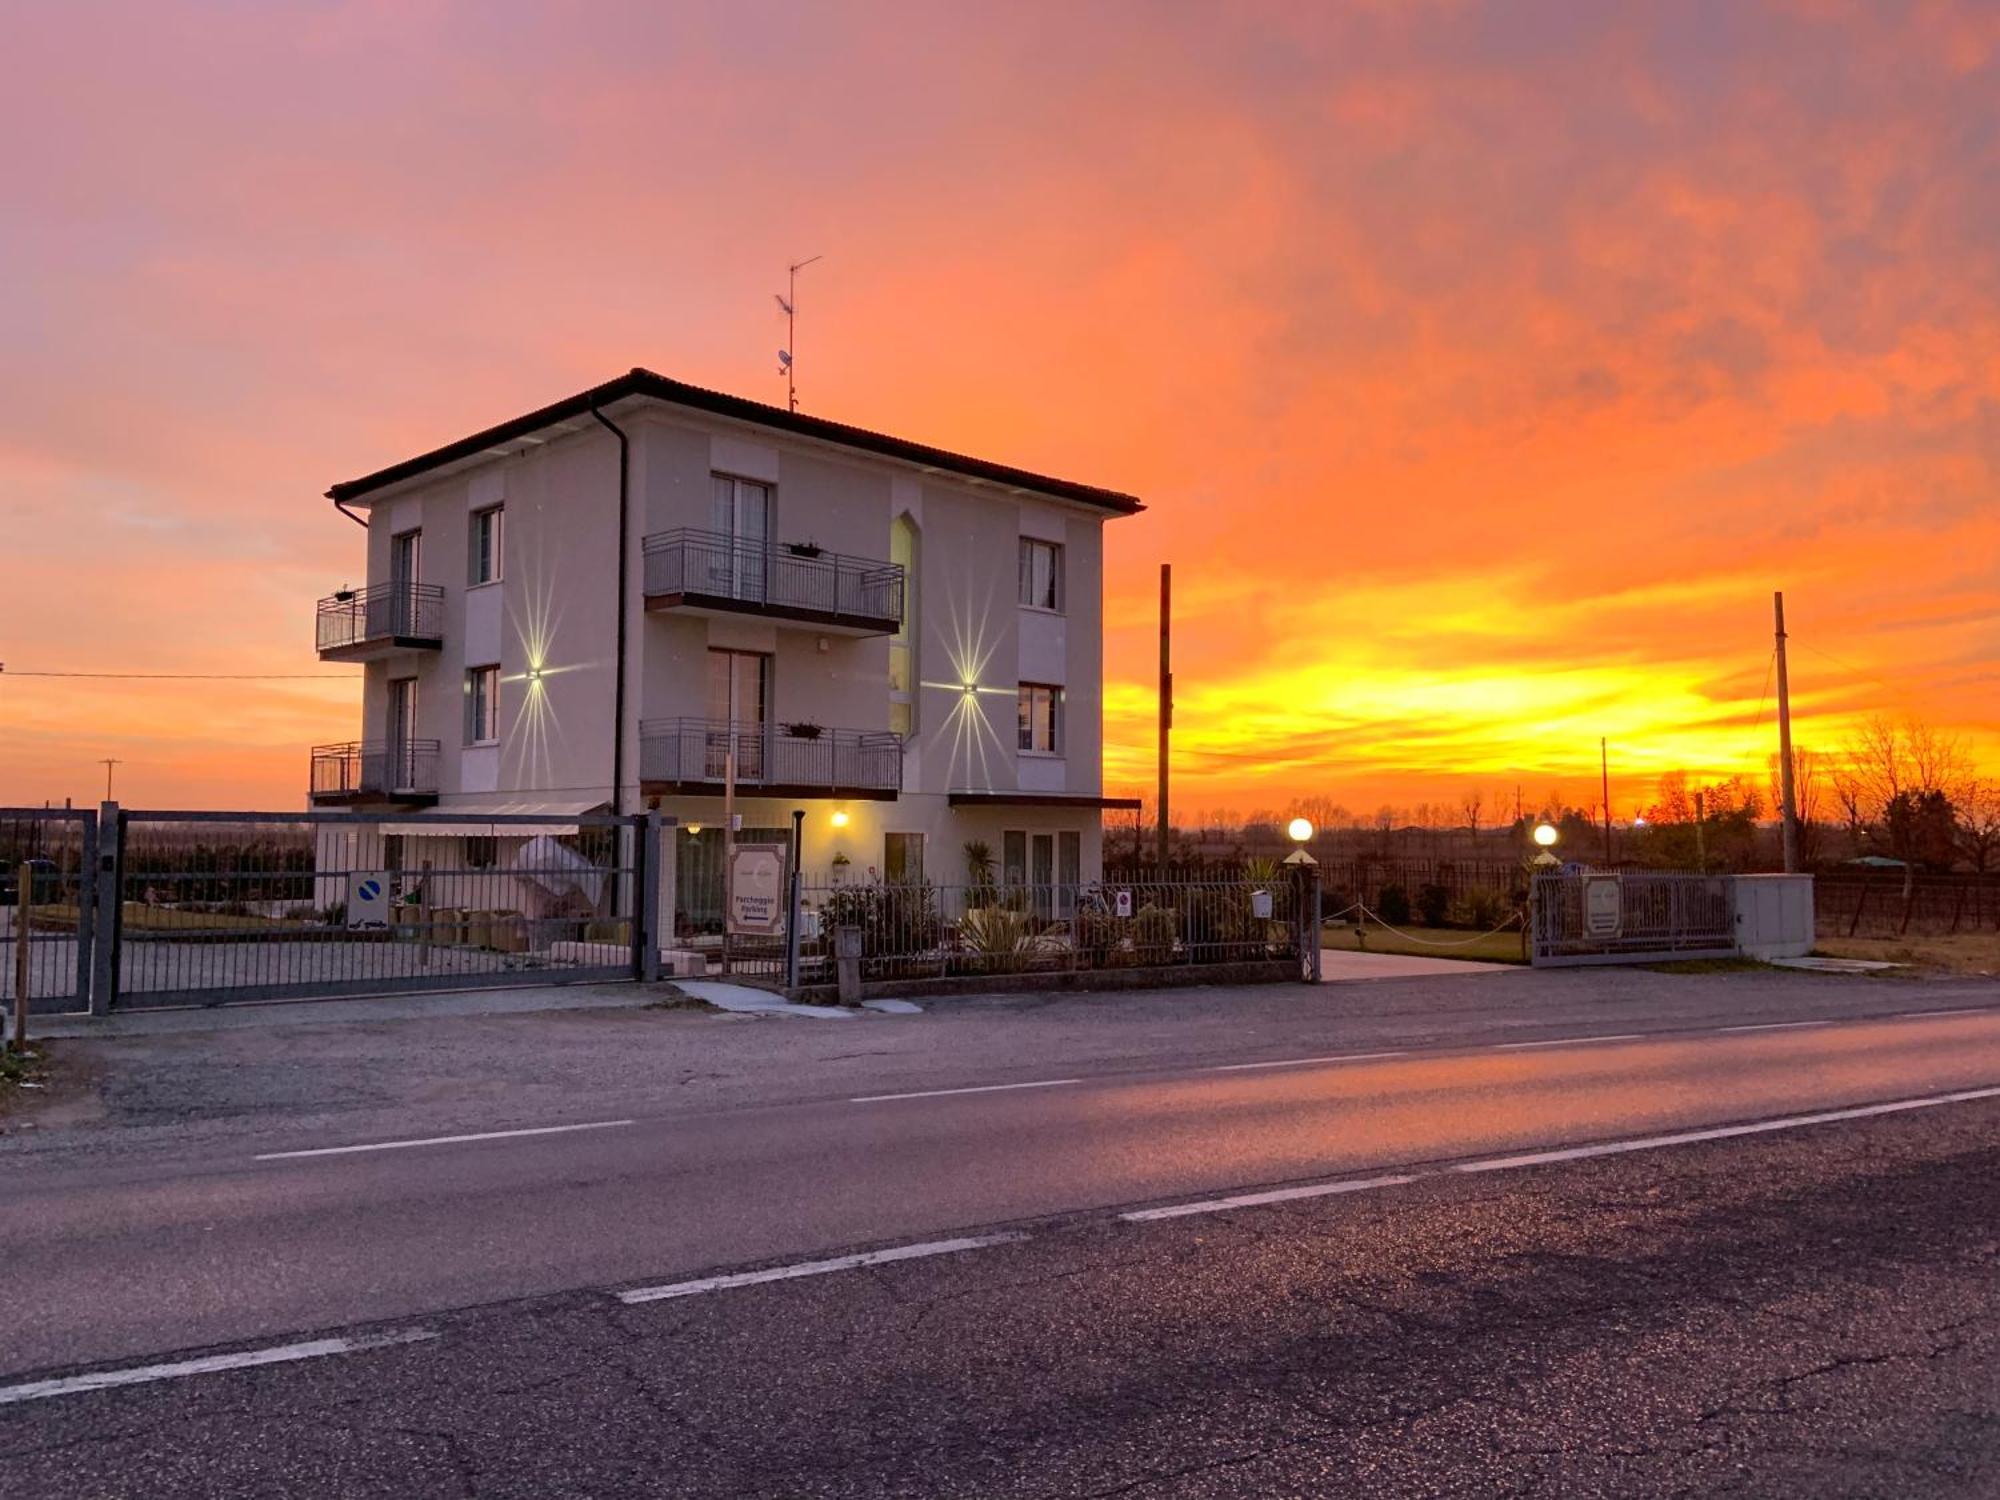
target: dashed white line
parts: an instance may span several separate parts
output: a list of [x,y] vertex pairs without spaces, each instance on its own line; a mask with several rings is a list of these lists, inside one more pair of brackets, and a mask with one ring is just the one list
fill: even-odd
[[1082,1079],[1066,1078],[1061,1079],[931,1090],[853,1097],[848,1102],[857,1104],[898,1100],[917,1099],[1020,1090],[1048,1088],[1079,1084]]
[[1293,1058],[1213,1066],[1206,1071],[1242,1071],[1339,1063],[1407,1056],[1408,1050],[1401,1050]]
[[617,1299],[629,1305],[683,1297],[757,1284],[808,1277],[919,1258],[967,1252],[1027,1239],[1023,1233],[1003,1233],[902,1246],[834,1258],[617,1292]]
[[1830,1020],[1821,1019],[1776,1023],[1759,1023],[1734,1025],[1717,1028],[1718,1031],[1736,1033],[1762,1031],[1778,1029],[1797,1029],[1826,1026],[1834,1023]]
[[435,1332],[417,1329],[348,1338],[331,1338],[167,1363],[104,1371],[0,1387],[0,1404],[16,1403],[104,1389],[359,1352],[435,1339]]
[[1899,1013],[1891,1019],[1935,1018],[1951,1016],[1981,1014],[1986,1011],[1988,1007],[1958,1007],[1953,1008],[1913,1012]]
[[636,1123],[630,1119],[443,1136],[264,1153],[255,1156],[254,1160],[263,1161],[321,1157],[406,1149],[430,1146],[543,1136],[624,1127]]
[[1646,1035],[1637,1033],[1567,1038],[1496,1044],[1496,1050],[1520,1050],[1644,1039]]
[[1414,1175],[1390,1175],[1279,1189],[1120,1213],[1119,1218],[1132,1222],[1148,1222],[1185,1216],[1403,1185],[1415,1180]]

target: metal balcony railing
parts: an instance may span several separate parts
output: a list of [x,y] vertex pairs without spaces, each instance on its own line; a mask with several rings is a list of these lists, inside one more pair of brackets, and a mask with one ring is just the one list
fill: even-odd
[[417,739],[393,742],[357,742],[317,746],[311,749],[310,793],[314,799],[361,796],[435,796],[438,789],[438,772],[441,744],[437,739]]
[[735,779],[740,788],[774,787],[835,793],[895,793],[902,787],[902,737],[894,732],[822,728],[816,733],[777,723],[756,724],[693,718],[648,720],[641,723],[640,766],[641,782],[722,787],[732,742],[736,753]]
[[392,582],[343,591],[321,599],[317,606],[316,633],[317,651],[322,654],[376,643],[431,647],[441,643],[445,592],[440,585]]
[[679,528],[644,539],[645,587],[648,598],[677,597],[691,603],[723,603],[766,614],[792,614],[818,621],[893,628],[904,615],[905,571],[899,564],[835,553],[802,543],[781,544],[735,537],[726,533]]

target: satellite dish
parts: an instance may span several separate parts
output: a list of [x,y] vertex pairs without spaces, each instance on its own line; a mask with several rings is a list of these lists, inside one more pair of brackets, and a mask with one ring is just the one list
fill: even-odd
[[789,369],[792,363],[792,356],[788,351],[781,349],[777,351],[778,361],[781,369]]

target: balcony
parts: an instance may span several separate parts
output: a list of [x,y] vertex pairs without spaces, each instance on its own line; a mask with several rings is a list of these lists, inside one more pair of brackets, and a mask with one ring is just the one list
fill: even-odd
[[358,803],[385,802],[409,805],[436,803],[441,741],[430,739],[393,742],[355,742],[312,747],[311,755],[310,801],[317,806],[335,806]]
[[801,732],[799,725],[733,723],[697,718],[676,718],[641,722],[640,771],[643,792],[648,795],[718,795],[722,792],[730,747],[735,744],[735,781],[740,794],[777,797],[841,797],[892,801],[900,792],[902,775],[902,737],[892,732],[831,729]]
[[436,585],[392,582],[355,590],[344,590],[317,602],[316,638],[320,660],[349,662],[381,659],[406,650],[436,650],[441,646],[444,605],[443,588]]
[[864,636],[893,634],[901,625],[906,577],[900,564],[827,552],[811,544],[752,541],[717,532],[680,528],[648,537],[643,542],[646,605],[649,610],[675,610],[702,615],[751,615],[807,624],[830,633]]

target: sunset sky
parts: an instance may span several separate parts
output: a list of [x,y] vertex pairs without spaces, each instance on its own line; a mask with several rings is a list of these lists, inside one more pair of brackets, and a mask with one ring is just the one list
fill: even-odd
[[[112,755],[122,801],[143,806],[301,807],[310,745],[358,732],[357,673],[314,660],[312,601],[362,574],[362,536],[321,497],[325,487],[637,366],[772,402],[785,262],[823,253],[801,280],[800,399],[809,412],[1140,494],[1152,510],[1108,527],[1107,784],[1134,789],[1151,773],[1156,566],[1175,564],[1180,806],[1247,809],[1323,793],[1357,808],[1559,784],[1594,798],[1599,735],[1609,737],[1621,815],[1665,768],[1758,772],[1775,744],[1766,689],[1772,588],[1787,591],[1799,741],[1829,746],[1866,712],[1915,713],[1962,733],[2000,773],[2000,14],[1996,4],[1492,3],[845,5],[74,2],[0,12],[0,130],[10,142],[0,230],[0,803],[98,797]],[[19,676],[20,672],[305,673],[303,680],[143,682]]]

